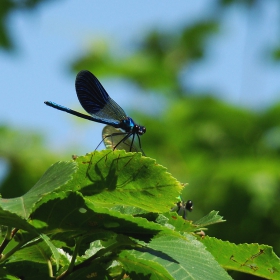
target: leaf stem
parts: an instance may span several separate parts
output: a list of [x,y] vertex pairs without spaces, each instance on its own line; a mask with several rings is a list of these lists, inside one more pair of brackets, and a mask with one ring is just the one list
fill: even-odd
[[66,277],[72,272],[75,265],[76,258],[78,254],[78,251],[80,247],[81,241],[82,243],[83,236],[82,236],[75,239],[75,246],[71,260],[71,261],[67,270],[62,273],[62,274],[55,279],[59,280],[64,279]]
[[21,242],[19,243],[7,253],[2,255],[1,258],[0,262],[4,262],[7,259],[22,247],[25,243],[26,242]]
[[11,227],[7,227],[7,231],[6,232],[5,237],[2,242],[0,246],[0,254],[1,256],[3,252],[18,230],[19,229],[14,228],[13,230]]

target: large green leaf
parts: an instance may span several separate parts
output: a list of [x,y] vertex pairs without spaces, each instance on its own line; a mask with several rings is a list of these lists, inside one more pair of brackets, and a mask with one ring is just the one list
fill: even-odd
[[[73,174],[76,170],[76,162],[58,162],[49,168],[41,178],[35,185],[35,186],[22,196],[17,198],[7,199],[0,199],[0,207],[5,210],[15,213],[20,216],[24,218],[28,218],[30,214],[35,203],[41,199],[44,194],[52,192],[70,180],[71,180]],[[13,226],[18,227],[16,224]],[[0,222],[1,225],[1,219]]]
[[[200,242],[191,236],[188,238],[178,235],[177,237],[163,235],[153,239],[147,246],[149,247],[133,251],[135,258],[142,259],[149,261],[151,266],[156,262],[166,269],[173,279],[184,279],[219,280],[232,279],[226,272]],[[126,266],[125,260],[123,263],[124,267]],[[138,271],[135,266],[135,271]]]
[[76,162],[79,168],[77,173],[73,180],[62,189],[79,191],[84,195],[88,206],[92,205],[97,206],[110,208],[118,206],[133,206],[151,212],[165,212],[169,211],[174,202],[180,193],[183,187],[170,173],[166,172],[166,168],[158,164],[152,158],[144,157],[139,153],[127,153],[121,150],[112,151],[104,150],[100,152],[94,152],[83,157],[77,158]]
[[77,235],[89,233],[94,234],[97,230],[101,235],[103,234],[102,230],[108,231],[109,230],[117,232],[132,233],[144,235],[146,234],[150,235],[162,231],[169,230],[164,227],[156,223],[150,222],[143,218],[121,213],[118,211],[101,207],[95,207],[91,204],[89,208],[82,195],[78,192],[63,192],[48,194],[41,200],[40,205],[32,215],[32,219],[31,223],[41,231],[50,234],[58,234],[63,239],[62,233],[65,233],[64,238],[70,239]]
[[280,264],[279,259],[273,251],[271,247],[266,245],[252,244],[241,244],[237,245],[227,241],[223,241],[218,239],[209,237],[206,237],[201,240],[207,248],[207,249],[224,268],[229,270],[233,270],[250,274],[258,276],[263,278],[270,279],[280,279]]

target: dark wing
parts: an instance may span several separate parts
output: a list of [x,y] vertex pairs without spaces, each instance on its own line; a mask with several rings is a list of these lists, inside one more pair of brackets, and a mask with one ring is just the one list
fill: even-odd
[[78,72],[75,83],[76,91],[78,98],[82,106],[89,114],[98,119],[102,120],[106,123],[114,126],[118,126],[121,120],[125,118],[126,115],[122,108],[113,100],[110,97],[102,85],[96,77],[90,72],[86,70]]
[[124,141],[121,140],[128,134],[123,131],[119,129],[113,127],[109,125],[107,125],[103,128],[102,132],[102,136],[106,149],[114,149],[117,144],[119,145],[115,148],[119,150],[123,149],[128,152],[141,152],[144,156],[144,152],[140,149],[137,135],[135,135],[134,140],[132,145],[131,147],[132,140],[132,136],[131,136]]
[[90,114],[95,114],[103,108],[107,104],[109,100],[109,96],[108,94],[99,81],[92,73],[86,70],[83,70],[78,73],[76,78],[75,85],[78,98],[83,108]]

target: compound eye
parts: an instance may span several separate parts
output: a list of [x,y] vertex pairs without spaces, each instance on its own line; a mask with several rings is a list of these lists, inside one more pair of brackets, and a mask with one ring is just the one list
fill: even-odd
[[145,133],[146,132],[146,128],[143,126],[139,126],[139,134],[141,135]]
[[185,208],[189,211],[191,212],[193,209],[193,202],[190,200],[189,199],[186,203],[186,204]]

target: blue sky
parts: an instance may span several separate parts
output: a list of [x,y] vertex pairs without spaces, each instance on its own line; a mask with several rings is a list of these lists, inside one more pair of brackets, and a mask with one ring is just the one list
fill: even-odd
[[[151,0],[133,1],[69,0],[47,2],[41,5],[34,12],[18,11],[9,17],[9,26],[17,45],[17,51],[13,54],[0,50],[1,96],[0,122],[16,128],[32,130],[45,134],[48,146],[55,150],[73,147],[73,154],[85,153],[93,150],[100,141],[103,125],[81,120],[46,106],[43,102],[49,100],[83,112],[77,99],[74,86],[75,76],[69,72],[69,62],[79,56],[85,54],[90,43],[101,38],[108,39],[117,50],[130,51],[132,46],[145,32],[154,27],[171,30],[179,28],[182,24],[191,23],[203,14],[212,13],[213,0],[181,1],[159,1]],[[267,0],[263,6],[249,14],[234,5],[222,18],[222,28],[215,40],[209,42],[207,49],[207,59],[188,70],[186,80],[193,88],[214,92],[224,100],[239,105],[257,109],[270,105],[279,100],[280,82],[280,67],[265,59],[264,42],[273,47],[279,37],[279,5],[277,1]],[[137,98],[145,103],[144,96],[136,96],[126,84],[107,80],[101,80],[108,93],[129,113],[129,98]]]

